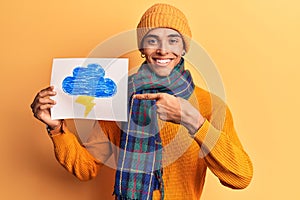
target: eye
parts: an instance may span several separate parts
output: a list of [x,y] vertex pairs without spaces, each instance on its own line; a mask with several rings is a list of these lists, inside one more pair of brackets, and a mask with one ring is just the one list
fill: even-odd
[[178,43],[179,41],[179,39],[177,38],[170,38],[169,40],[169,44],[172,44],[173,45]]
[[146,42],[147,42],[148,45],[154,45],[158,44],[158,40],[154,38],[148,38]]

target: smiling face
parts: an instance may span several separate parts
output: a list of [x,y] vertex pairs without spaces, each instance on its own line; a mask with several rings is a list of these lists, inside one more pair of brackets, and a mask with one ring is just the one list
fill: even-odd
[[156,75],[164,77],[169,75],[175,66],[180,62],[182,54],[184,53],[184,45],[183,40],[180,34],[176,31],[172,29],[166,28],[157,28],[148,32],[146,36],[144,37],[142,45],[143,49],[141,51],[145,56],[146,60],[150,67],[152,71],[156,73]]

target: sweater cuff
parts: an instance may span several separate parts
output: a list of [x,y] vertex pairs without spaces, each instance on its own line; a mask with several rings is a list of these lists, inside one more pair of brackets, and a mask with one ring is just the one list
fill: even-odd
[[65,145],[71,143],[72,143],[72,142],[75,138],[75,137],[69,130],[66,126],[64,122],[62,129],[64,131],[60,134],[56,134],[51,136],[50,137],[56,147],[57,146]]
[[203,155],[201,156],[205,157],[214,147],[217,143],[219,138],[221,135],[221,131],[213,127],[213,125],[206,119],[202,126],[200,128],[194,135],[193,137],[197,142],[201,148]]
[[53,137],[60,134],[64,133],[63,127],[64,123],[64,120],[62,120],[59,127],[58,127],[54,129],[50,128],[47,124],[47,131],[50,137]]

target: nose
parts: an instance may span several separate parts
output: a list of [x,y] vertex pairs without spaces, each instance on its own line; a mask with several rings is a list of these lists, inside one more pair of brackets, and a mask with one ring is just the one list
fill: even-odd
[[165,55],[169,53],[169,48],[167,42],[163,41],[162,41],[157,49],[156,53],[161,55]]

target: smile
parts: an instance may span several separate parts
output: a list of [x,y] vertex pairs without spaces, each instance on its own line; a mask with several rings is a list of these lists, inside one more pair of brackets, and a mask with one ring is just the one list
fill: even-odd
[[155,64],[162,65],[167,65],[174,59],[168,59],[170,58],[166,59],[152,59],[157,63]]

